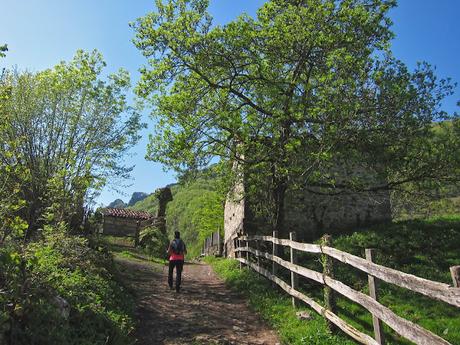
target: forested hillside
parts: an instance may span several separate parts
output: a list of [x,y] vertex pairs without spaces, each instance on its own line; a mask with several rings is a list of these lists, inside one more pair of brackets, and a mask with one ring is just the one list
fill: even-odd
[[[218,230],[223,234],[223,197],[217,186],[218,180],[214,178],[201,176],[195,180],[171,186],[173,200],[167,204],[166,213],[167,230],[170,238],[175,231],[180,231],[182,237],[188,245],[190,255],[193,256],[200,254],[201,247],[204,239],[212,233]],[[132,206],[133,209],[146,211],[156,214],[158,206],[158,198],[153,194]]]

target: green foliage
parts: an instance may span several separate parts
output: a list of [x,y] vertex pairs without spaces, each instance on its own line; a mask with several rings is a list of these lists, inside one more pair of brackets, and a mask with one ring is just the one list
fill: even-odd
[[140,233],[140,245],[144,248],[146,253],[153,257],[158,258],[166,258],[166,252],[169,243],[167,235],[162,232],[161,230],[154,226],[150,226],[143,229]]
[[[376,248],[376,255],[374,262],[428,279],[452,284],[448,267],[458,264],[460,259],[459,249],[460,237],[460,217],[458,214],[422,220],[403,221],[390,224],[383,224],[361,231],[335,238],[332,246],[363,258],[365,248]],[[249,299],[251,306],[276,327],[287,344],[339,344],[346,343],[345,339],[338,337],[328,338],[323,318],[310,309],[314,317],[313,321],[303,322],[295,319],[289,299],[284,295],[277,294],[266,279],[258,277],[256,273],[245,269],[239,270],[237,261],[206,258],[230,286],[246,295]],[[458,308],[382,282],[379,286],[379,301],[397,314],[422,326],[454,344],[460,343],[460,323]],[[372,335],[372,316],[365,309],[336,293],[339,316],[361,331]],[[347,265],[335,262],[335,275],[337,279],[356,289],[368,294],[367,276],[359,271]],[[310,284],[301,278],[299,289],[322,304],[322,288],[316,284]],[[411,344],[385,325],[386,343],[392,345]],[[317,270],[321,270],[316,257],[300,255],[299,259],[301,264]]]
[[5,52],[8,51],[8,48],[6,44],[2,45],[0,45],[0,58],[2,58],[6,56]]
[[[166,213],[166,226],[169,235],[171,239],[175,231],[180,231],[182,239],[186,242],[189,256],[197,256],[201,253],[201,249],[204,239],[218,230],[223,232],[223,210],[224,194],[221,188],[221,178],[203,171],[194,176],[182,178],[182,182],[171,186],[171,191],[173,196],[173,200],[167,204]],[[136,203],[131,208],[136,210],[145,211],[156,214],[158,207],[158,200],[153,193],[143,200]],[[162,251],[154,251],[160,254],[159,258],[164,256]]]
[[[211,17],[207,11],[208,0],[156,0],[156,12],[145,15],[134,24],[136,31],[135,43],[148,60],[148,67],[143,68],[136,92],[154,105],[155,135],[151,135],[147,156],[181,173],[190,169],[196,171],[220,159],[220,163],[228,172],[232,167],[229,161],[242,163],[246,179],[255,192],[267,191],[264,199],[269,209],[270,223],[281,232],[284,219],[284,195],[289,188],[314,188],[323,194],[394,189],[415,181],[458,181],[458,136],[455,131],[445,131],[442,140],[431,131],[433,121],[454,118],[439,110],[442,99],[451,94],[454,86],[447,80],[438,80],[430,65],[422,63],[412,73],[404,64],[393,57],[389,48],[392,35],[388,12],[396,3],[392,0],[273,0],[265,2],[254,18],[244,15],[222,26],[213,26]],[[371,179],[343,173],[359,167],[376,176]]]
[[[91,249],[85,239],[69,236],[61,229],[49,229],[46,239],[27,245],[16,245],[11,242],[5,247],[0,248],[0,343],[12,344],[128,344],[128,334],[133,330],[131,297],[114,278],[114,268],[110,257],[103,251]],[[65,312],[59,307],[58,299],[64,299],[70,306],[70,314],[64,316]]]
[[362,257],[366,248],[375,248],[377,252],[376,262],[380,264],[433,280],[451,283],[449,267],[457,264],[460,259],[459,245],[460,241],[460,215],[456,215],[437,217],[424,220],[412,220],[378,225],[362,231],[334,239],[334,247]]
[[0,114],[2,121],[0,128],[0,160],[6,167],[0,166],[0,178],[4,180],[10,194],[17,194],[25,203],[16,213],[29,222],[25,237],[30,238],[36,230],[42,226],[47,215],[53,215],[55,222],[66,221],[74,231],[79,228],[84,211],[84,207],[110,178],[125,177],[130,169],[124,166],[121,159],[126,150],[136,143],[139,138],[137,132],[141,128],[139,113],[126,102],[130,82],[128,73],[123,70],[108,76],[106,81],[101,78],[105,64],[100,53],[96,51],[89,53],[78,51],[71,62],[62,62],[53,68],[36,73],[5,70],[0,79]]
[[[122,155],[138,140],[137,132],[141,126],[137,112],[127,104],[126,95],[129,84],[129,77],[125,70],[101,80],[101,74],[105,64],[98,52],[86,53],[80,50],[70,63],[63,62],[51,69],[35,73],[4,70],[0,77],[0,168],[0,344],[127,344],[133,325],[131,318],[132,299],[116,279],[112,261],[105,248],[92,241],[69,234],[82,231],[82,220],[94,194],[112,177],[122,177],[130,171],[121,162]],[[84,227],[96,226],[96,219],[89,219]],[[70,307],[70,315],[66,310],[66,302]],[[1,46],[0,56],[7,48]]]
[[144,199],[135,203],[135,204],[129,207],[131,209],[141,211],[146,211],[152,214],[156,215],[158,210],[159,204],[157,197],[153,194],[151,194]]
[[[438,181],[434,179],[409,183],[392,192],[392,209],[394,217],[398,219],[408,219],[416,217],[421,218],[427,218],[439,215],[444,215],[460,213],[460,185],[456,179],[452,178],[442,182]],[[428,153],[433,161],[445,160],[444,164],[450,162],[449,170],[454,172],[454,176],[460,176],[460,119],[450,121],[446,121],[434,124],[431,131],[433,135],[430,140],[432,144],[432,148]],[[443,166],[435,163],[435,170],[433,175],[440,171],[436,166]],[[445,159],[446,154],[450,159]]]
[[[348,235],[344,235],[334,240],[334,247],[358,256],[363,257],[365,248],[376,248],[375,262],[407,273],[432,280],[451,284],[449,266],[457,265],[460,260],[459,250],[460,236],[460,215],[454,215],[399,222],[375,226],[365,230]],[[436,301],[390,284],[381,283],[379,287],[379,301],[399,315],[412,321],[448,340],[452,344],[460,343],[460,321],[458,317],[458,309],[445,303]],[[340,315],[360,329],[370,332],[372,328],[372,321],[369,313],[362,308],[344,298],[339,297],[338,303]],[[336,265],[336,275],[338,279],[355,288],[367,293],[367,276],[359,271],[346,265]],[[387,327],[385,331],[389,344],[410,344]]]
[[[267,280],[261,278],[254,272],[247,269],[239,270],[236,260],[207,258],[207,262],[211,263],[216,272],[224,279],[229,286],[240,293],[244,294],[248,299],[251,307],[256,311],[270,324],[277,330],[282,340],[283,344],[302,345],[316,345],[331,344],[350,345],[355,343],[343,336],[329,334],[324,319],[312,311],[312,320],[304,321],[298,319],[295,314],[296,310],[292,309],[291,299],[274,289]],[[302,308],[299,310],[306,310]]]
[[217,191],[216,180],[203,178],[199,178],[194,181],[182,184],[173,189],[173,200],[167,206],[166,214],[167,230],[171,235],[176,231],[180,231],[181,235],[188,247],[188,253],[191,257],[199,255],[204,239],[217,231],[223,231],[223,195]]

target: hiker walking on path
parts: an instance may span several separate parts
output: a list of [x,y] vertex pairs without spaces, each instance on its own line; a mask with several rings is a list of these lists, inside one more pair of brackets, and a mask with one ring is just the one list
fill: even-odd
[[168,284],[171,290],[173,287],[173,272],[176,267],[176,282],[175,289],[176,287],[176,292],[180,292],[181,281],[181,277],[184,263],[185,255],[187,252],[185,244],[180,237],[180,232],[176,231],[174,236],[175,238],[170,243],[167,251],[169,258],[169,265]]

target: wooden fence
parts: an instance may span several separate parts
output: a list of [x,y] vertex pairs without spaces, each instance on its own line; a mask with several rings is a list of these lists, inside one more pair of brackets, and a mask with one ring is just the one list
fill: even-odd
[[219,231],[216,231],[206,238],[203,244],[202,251],[202,255],[212,255],[221,256],[222,254],[223,248],[223,244],[220,233]]
[[[275,231],[272,236],[240,236],[234,239],[236,259],[266,277],[292,296],[293,305],[299,300],[304,302],[328,320],[330,327],[336,326],[357,341],[363,344],[375,345],[384,343],[381,321],[385,323],[397,333],[407,339],[417,344],[430,345],[449,345],[449,342],[416,324],[397,315],[391,310],[378,302],[377,297],[376,279],[381,280],[460,308],[460,266],[455,266],[450,269],[453,280],[453,286],[443,283],[432,281],[376,264],[372,262],[373,249],[366,249],[366,259],[330,247],[330,236],[324,236],[321,244],[297,243],[295,233],[290,233],[290,239],[279,239]],[[368,310],[373,315],[374,338],[358,330],[335,314],[334,301],[334,290]],[[340,261],[368,274],[369,295],[353,289],[340,281],[334,279],[332,259]],[[324,293],[324,306],[302,293],[298,289],[298,275],[307,278],[323,285]],[[297,251],[321,255],[323,266],[323,272],[318,272],[297,264]],[[290,271],[291,282],[288,284],[277,276],[278,265]],[[280,246],[290,247],[290,261],[285,260],[278,256]],[[262,242],[272,242],[270,253],[260,250]],[[262,267],[260,258],[268,259],[271,263],[271,270]],[[250,246],[251,241],[255,243],[255,248]]]

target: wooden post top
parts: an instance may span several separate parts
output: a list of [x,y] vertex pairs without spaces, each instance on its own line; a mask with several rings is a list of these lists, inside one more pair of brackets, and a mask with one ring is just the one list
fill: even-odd
[[454,266],[450,267],[450,270],[453,282],[453,286],[457,288],[460,288],[460,265],[456,266]]

